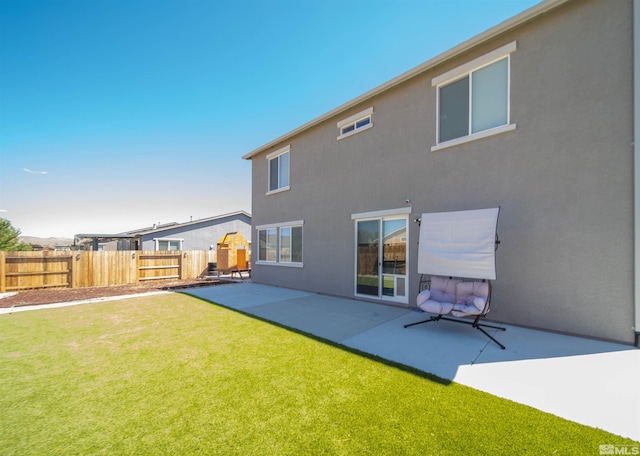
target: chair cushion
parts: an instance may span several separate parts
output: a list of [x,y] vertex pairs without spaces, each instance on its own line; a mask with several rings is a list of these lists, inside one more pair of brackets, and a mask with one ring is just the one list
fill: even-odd
[[426,289],[424,290],[418,294],[416,301],[418,306],[420,306],[430,299],[431,294],[430,290]]
[[450,313],[454,305],[456,297],[456,286],[459,281],[454,279],[450,279],[445,277],[433,276],[431,280],[430,288],[419,293],[417,299],[417,305],[423,310],[430,313],[442,314],[446,314]]
[[486,282],[459,282],[456,286],[456,292],[455,303],[452,312],[454,316],[478,315],[486,312],[486,307],[489,290],[489,284]]
[[487,282],[471,281],[467,282],[440,276],[433,276],[431,279],[430,289],[424,290],[418,294],[417,301],[417,305],[424,311],[443,315],[450,313],[457,317],[462,317],[472,315],[479,315],[487,312],[486,306],[489,292],[489,285]]
[[426,312],[444,315],[450,313],[454,307],[453,303],[435,301],[433,300],[429,300],[418,306]]
[[434,276],[431,278],[430,295],[430,299],[436,301],[446,303],[456,303],[456,288],[459,281],[455,279],[451,279],[446,277]]
[[484,306],[487,302],[482,298],[475,298],[474,303],[468,304],[454,304],[451,313],[453,316],[460,317],[475,315],[479,315],[483,314]]

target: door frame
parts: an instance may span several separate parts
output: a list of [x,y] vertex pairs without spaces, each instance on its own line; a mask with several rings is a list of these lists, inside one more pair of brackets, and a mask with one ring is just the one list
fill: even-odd
[[[409,283],[409,220],[411,212],[411,207],[404,207],[395,209],[367,212],[352,214],[351,218],[354,222],[354,269],[353,278],[354,282],[353,291],[355,297],[404,304],[408,305],[409,299],[409,292],[410,288]],[[407,242],[406,245],[405,274],[401,275],[397,274],[384,274],[383,265],[384,260],[381,255],[384,247],[384,242],[379,242],[378,279],[378,295],[368,295],[358,293],[358,222],[372,221],[376,219],[379,223],[380,236],[383,236],[384,220],[405,220]],[[394,282],[393,290],[395,295],[389,296],[384,294],[384,289],[383,284],[385,276],[392,279]],[[404,295],[397,295],[398,287],[398,278],[404,279]]]

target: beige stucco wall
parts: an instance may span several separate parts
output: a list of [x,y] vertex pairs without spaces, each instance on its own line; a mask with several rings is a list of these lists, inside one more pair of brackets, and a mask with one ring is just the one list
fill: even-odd
[[[632,1],[605,2],[597,0],[573,2],[400,85],[253,158],[253,226],[304,219],[304,268],[253,265],[253,281],[350,297],[354,295],[354,224],[350,214],[404,207],[407,197],[412,201],[412,218],[424,212],[460,210],[501,206],[498,230],[502,242],[498,251],[491,320],[633,343],[633,234]],[[436,142],[436,90],[431,84],[431,78],[514,40],[518,48],[511,56],[511,122],[518,126],[514,131],[435,152],[429,150]],[[267,153],[290,143],[291,190],[267,196]],[[373,105],[373,128],[338,142],[336,122]],[[419,277],[416,271],[419,226],[409,223],[410,305],[415,301]]]

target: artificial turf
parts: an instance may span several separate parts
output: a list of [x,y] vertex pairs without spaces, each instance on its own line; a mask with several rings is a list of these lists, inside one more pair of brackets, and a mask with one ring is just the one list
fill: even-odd
[[0,315],[0,454],[33,455],[103,454],[108,455],[133,454],[298,455],[327,455],[572,454],[597,454],[601,444],[633,444],[631,440],[575,423],[458,384],[439,382],[428,376],[402,369],[185,295],[169,294],[70,307]]

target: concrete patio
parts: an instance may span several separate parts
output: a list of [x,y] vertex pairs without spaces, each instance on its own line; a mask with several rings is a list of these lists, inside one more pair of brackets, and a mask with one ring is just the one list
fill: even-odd
[[514,401],[583,424],[640,441],[640,350],[631,346],[504,325],[507,331],[489,330],[507,349],[502,350],[482,333],[469,326],[444,321],[428,323],[405,329],[403,325],[427,318],[428,314],[420,313],[407,309],[251,283],[192,289],[185,293],[355,349]]

